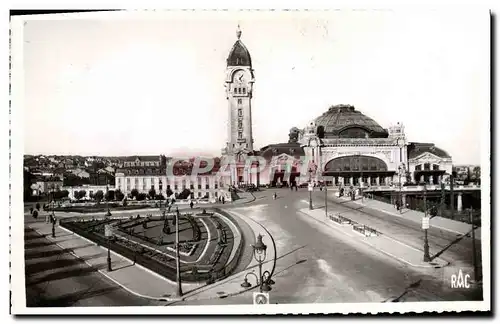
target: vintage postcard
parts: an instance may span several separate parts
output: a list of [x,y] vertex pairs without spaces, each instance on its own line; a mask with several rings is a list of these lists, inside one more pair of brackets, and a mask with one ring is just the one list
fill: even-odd
[[13,314],[379,314],[385,313],[491,311],[490,157],[490,12],[447,10],[239,10],[187,10],[88,12],[11,16],[11,285]]

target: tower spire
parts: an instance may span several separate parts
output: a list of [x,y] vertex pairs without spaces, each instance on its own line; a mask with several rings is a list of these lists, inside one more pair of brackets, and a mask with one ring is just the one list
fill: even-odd
[[241,31],[239,23],[237,27],[236,35],[238,39],[239,40],[241,36],[242,32]]

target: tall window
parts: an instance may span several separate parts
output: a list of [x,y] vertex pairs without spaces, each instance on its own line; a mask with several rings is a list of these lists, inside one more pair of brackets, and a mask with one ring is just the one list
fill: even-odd
[[242,99],[237,99],[238,106],[239,105],[243,104],[242,103]]
[[241,107],[239,110],[238,108],[238,117],[242,117],[243,116]]
[[424,166],[424,171],[430,171],[430,163],[425,163]]
[[421,171],[422,169],[422,165],[419,165],[415,166],[415,171]]
[[246,94],[246,88],[242,88],[242,93],[245,94]]
[[238,133],[238,137],[240,140],[243,136],[242,132],[240,130]]
[[433,170],[436,171],[440,170],[439,169],[439,165],[434,164],[433,166]]

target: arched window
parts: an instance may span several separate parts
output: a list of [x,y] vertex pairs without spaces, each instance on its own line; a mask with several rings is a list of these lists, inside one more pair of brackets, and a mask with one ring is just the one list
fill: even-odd
[[346,157],[341,157],[330,160],[325,166],[325,172],[329,172],[352,171],[356,172],[369,171],[387,171],[388,169],[386,163],[382,160],[378,158],[374,157],[366,156],[344,156]]

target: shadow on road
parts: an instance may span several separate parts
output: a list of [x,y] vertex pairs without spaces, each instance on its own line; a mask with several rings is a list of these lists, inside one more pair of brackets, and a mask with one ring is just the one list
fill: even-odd
[[[98,268],[81,268],[77,269],[66,270],[60,271],[46,275],[32,281],[28,276],[26,279],[26,286],[35,285],[46,282],[60,280],[68,278],[88,275],[88,274],[97,272]],[[102,265],[105,266],[107,265]]]
[[395,297],[391,297],[381,302],[384,302],[382,303],[391,302],[399,302],[404,301],[403,297],[413,290],[419,287],[422,281],[422,279],[419,279],[419,280],[409,285],[404,291],[401,295]]
[[[472,231],[472,228],[469,232],[460,236],[456,239],[451,242],[447,245],[440,251],[435,254],[436,255],[431,256],[431,261],[443,254],[443,253],[454,245],[461,241],[464,237],[468,237],[471,235]],[[477,227],[473,229],[475,230]]]
[[73,306],[77,302],[86,299],[107,294],[111,292],[115,291],[119,289],[118,287],[109,287],[96,290],[87,289],[85,290],[67,294],[57,297],[45,297],[40,295],[34,296],[27,298],[27,307],[66,307]]

